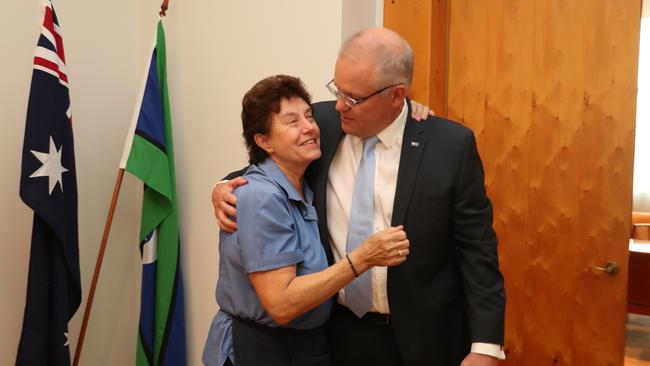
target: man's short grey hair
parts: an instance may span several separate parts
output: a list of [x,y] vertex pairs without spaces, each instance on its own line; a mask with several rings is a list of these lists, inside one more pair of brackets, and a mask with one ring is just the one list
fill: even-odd
[[389,85],[398,84],[404,84],[409,89],[412,83],[414,58],[412,49],[408,42],[402,38],[398,36],[401,42],[394,44],[377,43],[371,46],[366,45],[359,41],[366,31],[360,31],[351,37],[343,44],[338,56],[354,60],[374,56],[376,57],[376,66],[374,72],[375,87],[379,89]]

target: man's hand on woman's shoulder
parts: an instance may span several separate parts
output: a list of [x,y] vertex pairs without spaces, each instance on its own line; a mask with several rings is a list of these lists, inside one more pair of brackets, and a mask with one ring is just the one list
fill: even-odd
[[211,198],[217,223],[220,229],[226,232],[231,233],[237,230],[236,217],[236,204],[237,198],[233,193],[236,188],[248,183],[244,177],[237,177],[227,181],[216,183],[212,190]]

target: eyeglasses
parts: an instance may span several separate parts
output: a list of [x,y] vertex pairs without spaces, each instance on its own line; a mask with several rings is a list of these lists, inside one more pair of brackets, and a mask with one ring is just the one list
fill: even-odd
[[348,107],[352,108],[363,102],[380,93],[392,87],[399,85],[400,84],[392,84],[378,90],[364,97],[358,98],[353,98],[346,95],[340,92],[334,83],[334,79],[326,84],[326,86],[330,93],[337,99],[341,99]]

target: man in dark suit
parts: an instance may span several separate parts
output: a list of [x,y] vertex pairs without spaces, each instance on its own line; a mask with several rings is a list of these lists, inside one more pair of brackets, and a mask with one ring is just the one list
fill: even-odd
[[[412,79],[413,57],[409,44],[394,32],[386,29],[368,29],[350,38],[342,47],[336,63],[334,78],[327,87],[338,100],[313,104],[314,116],[320,127],[322,156],[309,167],[306,177],[315,194],[321,238],[330,262],[346,260],[346,239],[348,235],[355,179],[366,140],[379,138],[375,146],[374,206],[371,213],[374,230],[403,224],[411,244],[408,260],[401,266],[373,269],[368,312],[352,312],[346,299],[346,288],[340,291],[332,316],[330,345],[332,365],[431,365],[494,366],[504,355],[500,346],[503,342],[505,303],[503,279],[498,266],[497,239],[492,226],[492,206],[485,193],[483,169],[472,131],[454,122],[433,116],[420,123],[411,118],[407,94]],[[242,182],[234,180],[212,192],[220,228],[227,230],[235,225],[229,218],[235,211],[225,203],[234,203],[230,191]]]

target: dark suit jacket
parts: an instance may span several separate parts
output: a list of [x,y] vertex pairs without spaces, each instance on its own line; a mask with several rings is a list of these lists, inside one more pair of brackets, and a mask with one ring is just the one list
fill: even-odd
[[[484,175],[474,136],[471,130],[457,123],[437,117],[429,117],[426,121],[417,122],[410,117],[410,101],[409,115],[405,128],[393,211],[392,226],[403,224],[410,241],[410,255],[405,263],[388,269],[388,297],[393,327],[400,352],[407,365],[458,365],[469,351],[471,341],[503,344],[505,301],[503,278],[498,267],[497,240],[492,224],[492,206],[484,188]],[[331,264],[333,259],[329,241],[326,206],[327,175],[332,159],[343,134],[339,116],[334,108],[335,102],[321,102],[313,105],[314,116],[320,127],[322,156],[309,167],[306,176],[315,194],[314,199],[318,214],[321,239]]]

